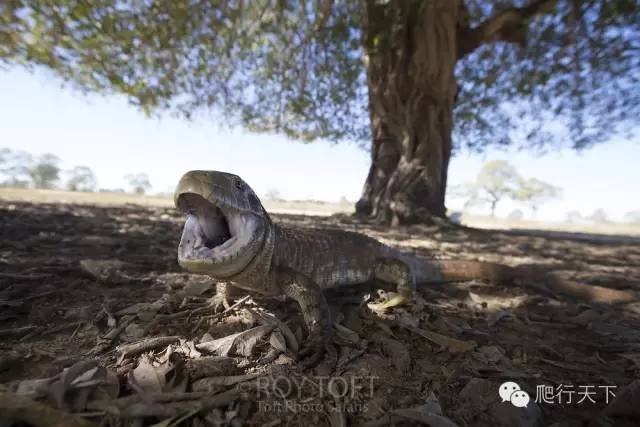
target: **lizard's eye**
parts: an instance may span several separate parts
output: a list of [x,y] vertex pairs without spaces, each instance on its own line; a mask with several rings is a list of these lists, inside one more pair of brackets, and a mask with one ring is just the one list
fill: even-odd
[[239,190],[243,190],[244,188],[242,181],[236,180],[234,183],[235,187]]

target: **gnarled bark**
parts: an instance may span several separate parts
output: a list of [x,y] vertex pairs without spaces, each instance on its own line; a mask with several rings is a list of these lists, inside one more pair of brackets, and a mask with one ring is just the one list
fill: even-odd
[[444,203],[448,164],[450,157],[453,107],[457,88],[454,76],[455,62],[485,43],[503,42],[524,44],[526,40],[526,26],[532,18],[553,9],[558,0],[532,0],[524,6],[506,8],[497,12],[475,27],[470,28],[465,3],[461,0],[393,0],[386,2],[366,0],[365,26],[363,35],[369,94],[369,107],[373,139],[371,154],[372,162],[360,201],[356,204],[356,213],[389,224],[429,222],[433,217],[445,216]]
[[369,92],[369,106],[373,138],[371,167],[361,198],[356,207],[357,213],[391,225],[423,222],[427,222],[434,216],[441,217],[445,215],[444,199],[451,148],[452,116],[456,88],[454,69],[457,58],[457,2],[449,0],[401,0],[385,3],[368,0],[364,38]]

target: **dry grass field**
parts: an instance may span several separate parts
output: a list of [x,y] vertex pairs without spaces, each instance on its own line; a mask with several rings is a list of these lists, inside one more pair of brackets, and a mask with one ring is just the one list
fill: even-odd
[[[173,203],[172,197],[166,197],[142,195],[120,192],[73,192],[67,191],[0,188],[0,199],[9,202],[13,201],[43,203],[82,204],[100,206],[120,206],[129,204],[141,206],[172,207]],[[343,205],[335,203],[310,202],[306,201],[279,201],[275,202],[263,201],[268,211],[278,213],[287,213],[307,215],[329,215],[337,213],[352,213],[354,208],[350,205]]]
[[[85,204],[100,206],[116,206],[130,204],[144,206],[169,207],[173,206],[173,200],[169,197],[151,196],[117,192],[74,192],[51,190],[41,190],[0,188],[0,200],[45,203],[62,203]],[[463,214],[462,219],[462,224],[469,227],[486,229],[507,230],[541,230],[560,231],[572,233],[581,233],[640,236],[640,224],[615,223],[615,222],[597,224],[588,222],[573,224],[562,222],[550,222],[527,220],[516,220],[467,214]],[[263,200],[263,204],[269,212],[284,214],[291,214],[323,216],[341,213],[349,214],[353,213],[354,205],[312,201],[273,201]]]
[[555,222],[549,222],[529,220],[515,220],[503,218],[492,218],[488,216],[462,215],[462,223],[470,227],[487,229],[539,230],[560,231],[572,233],[606,234],[611,235],[621,235],[640,236],[640,224],[618,223],[614,222],[600,223],[591,223],[586,221],[581,223]]

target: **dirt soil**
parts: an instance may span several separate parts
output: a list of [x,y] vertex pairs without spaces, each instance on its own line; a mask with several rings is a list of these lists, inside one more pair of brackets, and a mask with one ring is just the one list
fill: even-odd
[[[533,280],[502,284],[471,281],[421,287],[415,303],[383,312],[372,310],[371,303],[385,296],[380,283],[327,294],[335,322],[334,344],[338,353],[337,363],[326,361],[309,371],[296,360],[296,351],[306,334],[298,307],[291,301],[239,295],[228,310],[216,313],[211,303],[216,289],[211,278],[183,273],[175,261],[182,219],[174,209],[135,206],[105,207],[0,201],[0,425],[68,426],[225,425],[322,425],[543,426],[585,425],[610,426],[638,425],[640,414],[640,313],[637,303],[609,305],[562,295]],[[486,260],[511,265],[533,264],[590,286],[632,291],[640,290],[640,239],[545,233],[494,232],[461,228],[418,227],[389,231],[344,217],[275,216],[276,222],[303,227],[338,227],[361,232],[429,258]]]

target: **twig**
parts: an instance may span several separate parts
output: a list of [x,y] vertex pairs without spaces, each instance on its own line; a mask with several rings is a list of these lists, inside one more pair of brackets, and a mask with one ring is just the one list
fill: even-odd
[[409,330],[442,347],[447,348],[449,351],[454,353],[470,351],[474,349],[477,345],[474,341],[464,341],[444,335],[434,332],[414,327],[405,327]]
[[124,417],[133,417],[141,411],[154,415],[159,409],[163,407],[171,411],[170,404],[180,402],[178,405],[184,408],[188,406],[187,402],[197,403],[201,410],[205,411],[218,407],[224,406],[236,400],[240,395],[240,391],[236,388],[217,394],[213,394],[209,392],[162,393],[146,395],[145,400],[149,403],[141,403],[142,399],[140,395],[132,395],[112,400],[97,400],[88,402],[86,410],[101,411],[118,414]]
[[206,318],[207,317],[200,317],[198,321],[194,327],[192,328],[191,332],[192,336],[200,327]]
[[30,275],[26,274],[6,273],[0,273],[0,278],[5,278],[21,280],[21,279],[32,280],[37,280],[47,278],[53,276],[50,274],[36,274]]
[[46,296],[60,292],[60,289],[54,289],[56,290],[52,290],[44,292],[34,295],[25,297],[24,300],[27,301],[40,298]]
[[69,336],[68,342],[71,342],[78,332],[82,326],[83,326],[84,322],[82,322],[78,324],[78,325],[70,337]]
[[20,337],[37,329],[37,327],[31,325],[29,326],[20,327],[14,328],[0,329],[0,338],[11,337],[16,337],[16,336]]
[[42,335],[48,335],[56,333],[72,327],[80,326],[80,325],[84,324],[84,321],[76,321],[61,325],[60,325],[44,331],[43,330]]
[[251,298],[251,297],[252,296],[248,295],[244,297],[243,297],[227,308],[221,312],[209,316],[205,316],[204,319],[217,319],[239,307],[240,305],[244,304],[247,300]]
[[120,359],[124,359],[126,357],[135,355],[154,349],[172,344],[179,341],[180,337],[178,336],[165,336],[159,337],[149,338],[135,343],[122,345],[116,347],[117,352],[121,353]]
[[103,337],[105,340],[109,340],[112,341],[116,338],[125,330],[127,326],[135,320],[136,316],[125,316],[121,321],[120,325],[117,327],[113,329]]
[[[189,316],[189,318],[204,312],[210,311],[213,308],[209,305],[195,309],[185,310],[169,314],[163,314],[155,316],[154,321],[173,320],[185,316]],[[239,300],[227,309],[221,312],[207,317],[208,318],[214,318],[222,315],[234,309],[251,297],[248,295]]]

